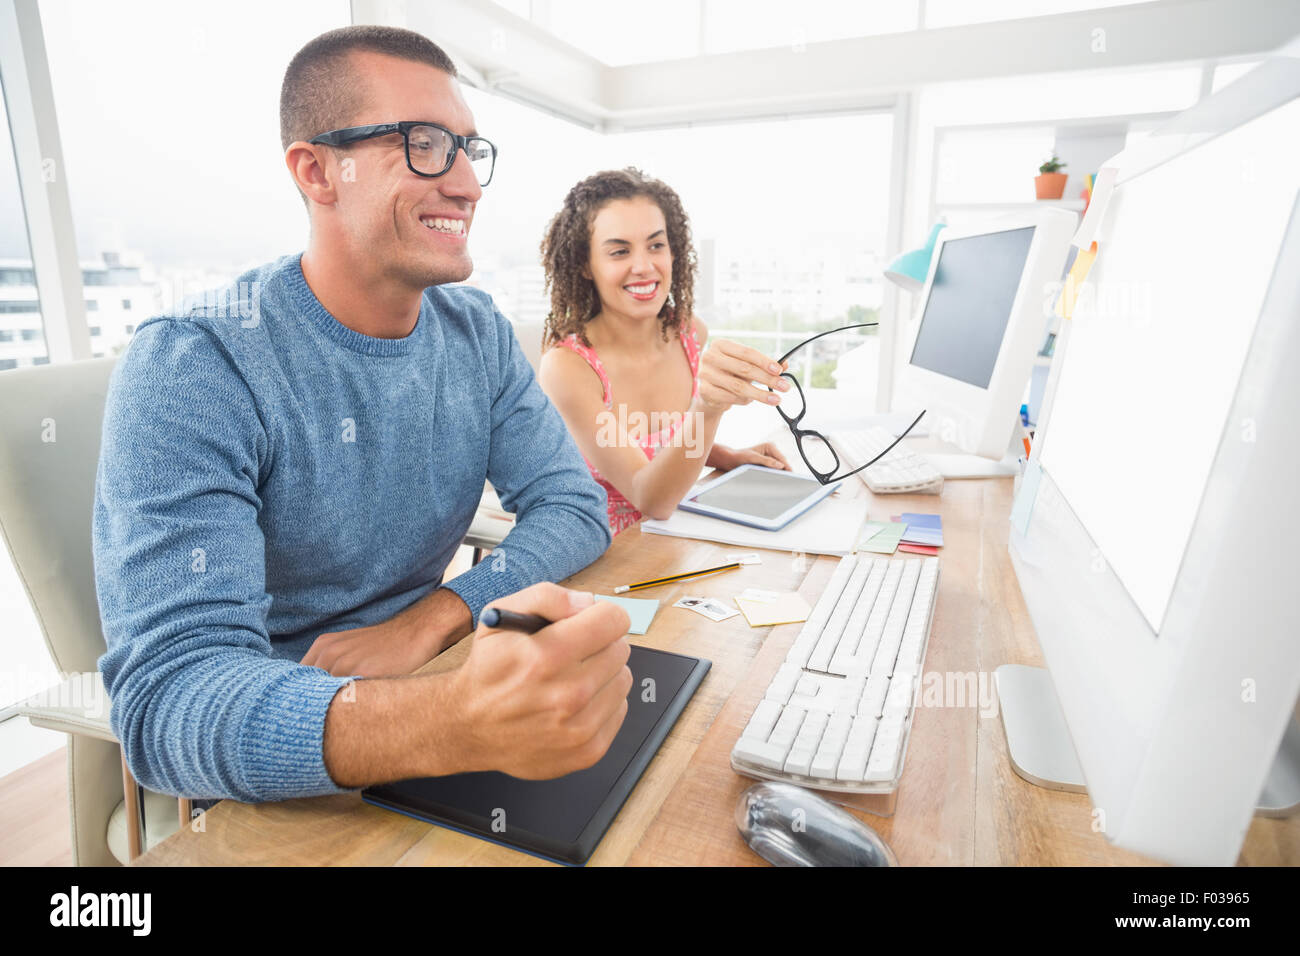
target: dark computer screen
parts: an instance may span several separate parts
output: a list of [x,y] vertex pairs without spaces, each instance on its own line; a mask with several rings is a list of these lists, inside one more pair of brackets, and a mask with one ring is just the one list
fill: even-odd
[[913,365],[987,389],[994,368],[1035,230],[1034,226],[946,241],[943,246],[910,361]]

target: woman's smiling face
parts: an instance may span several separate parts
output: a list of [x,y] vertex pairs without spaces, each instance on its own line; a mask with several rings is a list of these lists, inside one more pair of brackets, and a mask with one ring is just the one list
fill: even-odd
[[667,298],[672,279],[673,256],[669,245],[665,217],[658,204],[647,196],[610,201],[598,211],[592,221],[588,265],[589,277],[594,281],[604,312],[611,312],[634,319],[652,319],[658,316]]

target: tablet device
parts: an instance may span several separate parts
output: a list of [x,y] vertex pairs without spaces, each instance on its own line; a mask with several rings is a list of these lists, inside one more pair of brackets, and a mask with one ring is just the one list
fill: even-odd
[[838,483],[823,485],[815,479],[786,471],[749,464],[734,469],[702,487],[679,504],[680,509],[771,531],[779,530],[836,490]]
[[593,767],[551,780],[523,780],[498,772],[479,772],[409,780],[362,790],[365,802],[565,864],[585,864],[711,666],[710,661],[632,645],[628,666],[634,675],[625,720],[605,756]]

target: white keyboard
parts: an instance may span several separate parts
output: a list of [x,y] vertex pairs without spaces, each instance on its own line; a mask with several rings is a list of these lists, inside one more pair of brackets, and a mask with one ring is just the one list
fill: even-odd
[[898,786],[936,598],[939,569],[939,558],[895,559],[851,555],[842,559],[731,753],[732,768],[745,775],[834,791],[869,793],[893,792]]
[[[943,475],[925,456],[905,449],[901,445],[892,449],[879,462],[857,474],[872,492],[877,494],[906,493],[937,494],[941,492],[943,485]],[[849,468],[856,468],[871,460],[894,441],[896,436],[884,427],[874,427],[869,429],[831,432],[826,436]]]

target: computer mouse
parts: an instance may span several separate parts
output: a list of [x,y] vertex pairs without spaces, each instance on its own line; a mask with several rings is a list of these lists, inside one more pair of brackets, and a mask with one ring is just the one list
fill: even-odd
[[736,823],[744,840],[757,854],[776,866],[897,866],[897,860],[887,845],[873,829],[846,811],[808,790],[790,784],[761,783],[746,789],[735,810]]

